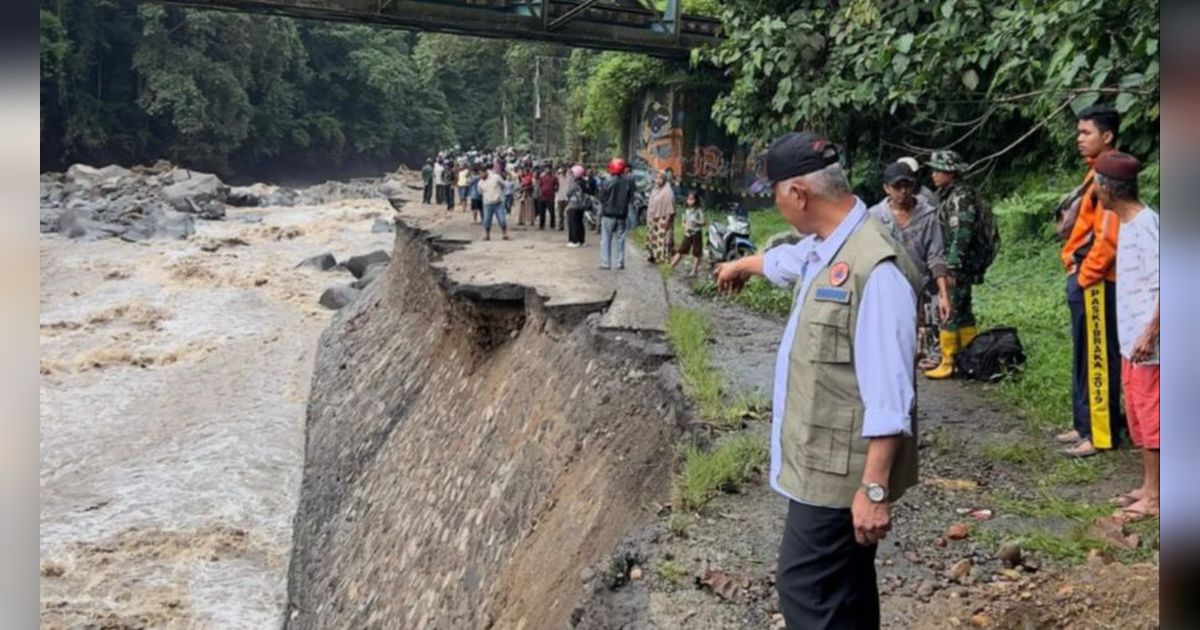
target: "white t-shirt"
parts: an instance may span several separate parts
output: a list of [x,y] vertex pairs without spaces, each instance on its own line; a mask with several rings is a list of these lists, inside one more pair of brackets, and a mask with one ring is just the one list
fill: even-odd
[[[1120,224],[1116,262],[1116,304],[1118,335],[1121,354],[1126,358],[1131,357],[1134,345],[1155,314],[1159,296],[1159,216],[1152,208],[1146,207],[1129,222]],[[1156,364],[1160,361],[1157,347],[1148,363]]]

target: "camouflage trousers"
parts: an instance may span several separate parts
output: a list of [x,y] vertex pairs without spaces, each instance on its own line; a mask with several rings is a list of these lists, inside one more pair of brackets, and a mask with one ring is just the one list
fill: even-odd
[[975,326],[976,322],[972,304],[972,286],[970,277],[956,275],[954,285],[949,292],[952,311],[949,321],[942,325],[942,329],[951,332],[957,332],[960,328]]

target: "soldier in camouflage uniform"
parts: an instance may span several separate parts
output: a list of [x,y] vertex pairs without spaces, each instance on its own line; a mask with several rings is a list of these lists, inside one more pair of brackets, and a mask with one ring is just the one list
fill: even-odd
[[950,284],[949,293],[952,311],[949,319],[943,323],[939,336],[942,353],[941,364],[925,373],[930,379],[944,379],[953,376],[955,354],[976,336],[976,324],[972,306],[972,285],[979,282],[977,266],[973,264],[971,247],[980,205],[977,192],[957,181],[958,177],[966,168],[961,157],[954,150],[935,151],[928,162],[937,191],[938,211],[942,226]]

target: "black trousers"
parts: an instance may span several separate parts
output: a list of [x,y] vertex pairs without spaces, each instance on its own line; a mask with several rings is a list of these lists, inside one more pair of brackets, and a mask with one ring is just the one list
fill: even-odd
[[1114,282],[1102,281],[1090,291],[1080,288],[1076,275],[1070,275],[1067,280],[1066,293],[1070,313],[1073,344],[1073,425],[1080,435],[1091,440],[1096,449],[1116,448],[1125,425],[1120,404],[1121,359],[1118,339]]
[[446,209],[449,211],[453,210],[455,202],[454,187],[450,185],[445,185],[445,197]]
[[424,183],[423,196],[423,203],[427,205],[431,203],[432,193],[432,189],[433,187],[431,182],[428,181]]
[[434,203],[437,204],[443,204],[443,199],[445,187],[444,184],[437,184],[434,188],[434,192],[435,196]]
[[581,207],[580,209],[568,209],[566,212],[566,220],[568,231],[568,242],[575,243],[584,244],[585,240],[584,211]]
[[877,546],[860,546],[855,539],[850,510],[818,507],[790,501],[779,555],[776,584],[782,613],[790,630],[874,630],[880,628],[880,607],[874,560]]
[[555,227],[555,219],[553,201],[543,201],[540,197],[535,200],[535,211],[539,225],[539,229],[545,229],[548,215],[551,229]]

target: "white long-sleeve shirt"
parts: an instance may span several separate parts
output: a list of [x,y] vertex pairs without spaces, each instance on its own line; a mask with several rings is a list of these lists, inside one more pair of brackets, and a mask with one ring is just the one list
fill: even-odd
[[[911,285],[894,263],[888,261],[878,265],[869,275],[860,299],[853,352],[854,367],[864,407],[862,438],[912,434],[910,412],[915,395],[914,383],[917,319],[917,300]],[[795,281],[802,284],[785,329],[777,357],[774,379],[769,483],[775,491],[795,501],[777,484],[782,464],[781,442],[782,426],[786,408],[789,359],[803,302],[813,279],[822,274],[851,234],[865,225],[867,207],[857,198],[854,208],[828,238],[823,241],[812,235],[798,243],[773,248],[764,255],[763,265],[766,278],[778,286],[794,286]]]

